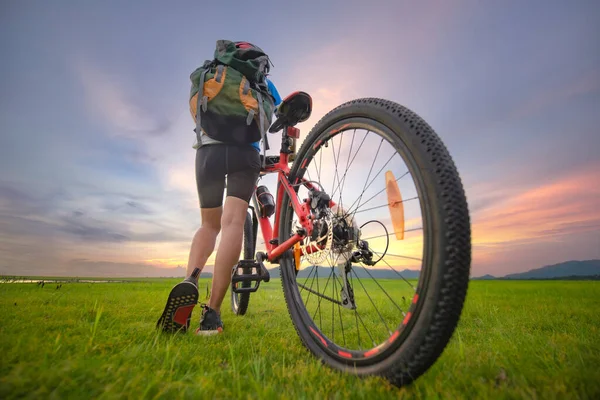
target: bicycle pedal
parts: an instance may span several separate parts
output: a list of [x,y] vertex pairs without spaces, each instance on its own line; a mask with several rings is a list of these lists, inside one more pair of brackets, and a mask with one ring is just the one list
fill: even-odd
[[[232,284],[232,290],[236,293],[251,293],[257,291],[261,281],[268,282],[270,281],[270,275],[263,263],[255,260],[240,260],[233,268],[231,280]],[[239,282],[255,282],[255,286],[245,287],[237,287]]]

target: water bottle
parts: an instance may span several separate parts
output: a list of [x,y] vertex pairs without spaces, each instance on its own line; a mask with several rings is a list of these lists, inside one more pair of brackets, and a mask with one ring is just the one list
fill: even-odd
[[261,217],[269,217],[273,215],[275,211],[275,203],[273,197],[266,186],[259,186],[256,190],[256,194],[258,202],[259,210]]

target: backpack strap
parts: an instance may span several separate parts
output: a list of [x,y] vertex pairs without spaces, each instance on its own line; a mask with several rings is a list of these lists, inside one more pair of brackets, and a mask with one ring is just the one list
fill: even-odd
[[266,129],[263,128],[264,122],[264,109],[262,99],[262,95],[260,91],[261,90],[257,90],[258,109],[259,117],[259,130],[263,139],[264,143],[263,150],[263,169],[266,164],[266,152],[269,148],[268,140],[266,134]]
[[[250,90],[250,84],[249,80],[245,77],[243,79],[244,86],[243,84],[242,93],[244,95],[248,95],[248,94]],[[252,124],[255,114],[254,108],[249,110],[246,120],[246,124],[249,126]],[[257,100],[258,104],[259,100]],[[262,133],[261,131],[261,135],[262,137]]]
[[200,75],[198,88],[197,99],[196,122],[196,128],[195,130],[197,138],[197,148],[200,148],[202,145],[201,137],[202,133],[201,122],[201,109],[206,111],[207,107],[207,99],[206,95],[201,97],[201,93],[203,96],[204,79],[207,72],[210,68],[205,68]]
[[215,78],[216,82],[220,83],[223,75],[224,74],[225,66],[221,64],[217,66],[216,71]]

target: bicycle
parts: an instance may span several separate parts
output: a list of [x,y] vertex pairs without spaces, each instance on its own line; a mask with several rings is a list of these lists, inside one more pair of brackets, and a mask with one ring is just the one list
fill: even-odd
[[[261,175],[277,174],[276,202],[269,201],[269,192],[258,187],[252,198],[244,229],[244,258],[232,269],[232,311],[241,316],[247,312],[250,294],[257,291],[261,282],[269,282],[270,274],[263,263],[279,264],[282,288],[290,317],[302,342],[312,354],[333,368],[360,376],[375,375],[383,376],[396,386],[407,384],[422,375],[440,356],[451,337],[459,320],[468,287],[471,259],[471,238],[468,205],[457,169],[442,141],[428,124],[414,112],[394,102],[372,98],[354,100],[343,104],[326,114],[313,128],[296,154],[296,141],[300,136],[297,124],[308,119],[312,110],[312,100],[307,93],[297,92],[284,99],[269,132],[282,131],[280,155],[265,157]],[[254,255],[259,225],[266,249]],[[370,188],[376,182],[386,182],[381,191]],[[406,180],[407,176],[413,177],[413,196]],[[377,148],[374,158],[364,154]],[[354,179],[348,176],[351,170],[358,174]],[[418,212],[421,218],[406,218]],[[410,269],[420,262],[421,270]],[[347,158],[339,154],[349,149]],[[350,195],[341,194],[349,187]],[[384,142],[390,149],[382,151]],[[345,164],[343,173],[337,169]]]

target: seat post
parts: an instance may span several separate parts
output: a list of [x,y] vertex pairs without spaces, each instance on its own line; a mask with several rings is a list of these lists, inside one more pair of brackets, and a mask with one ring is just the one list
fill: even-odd
[[288,132],[288,127],[289,126],[285,125],[282,130],[282,136],[281,147],[280,152],[284,154],[292,154],[294,151],[293,147],[294,143],[294,139],[289,137]]

